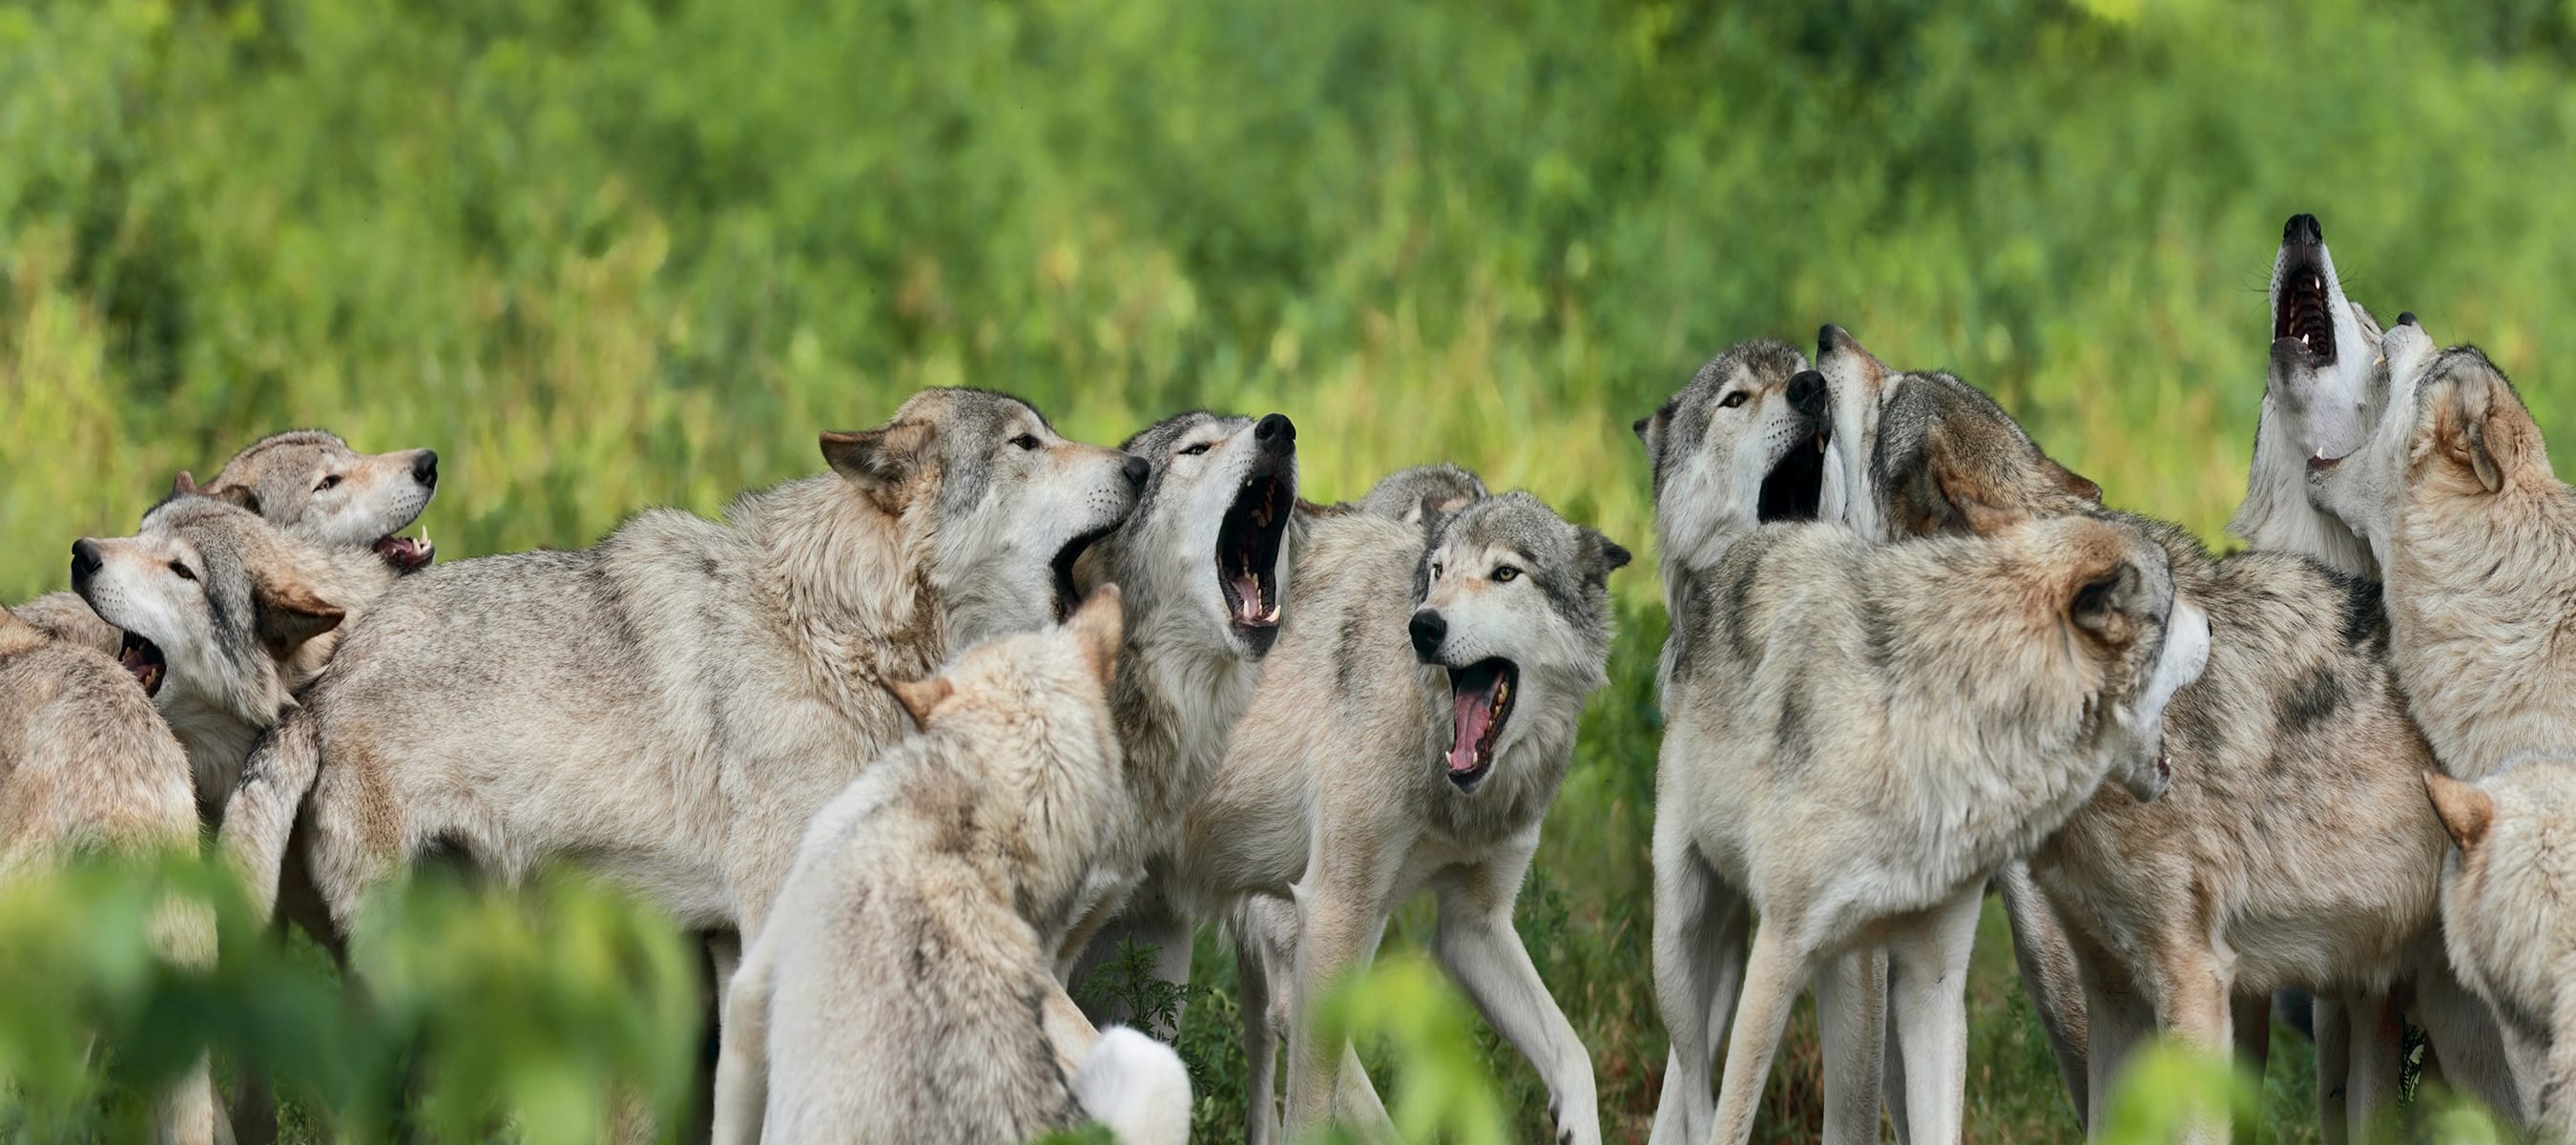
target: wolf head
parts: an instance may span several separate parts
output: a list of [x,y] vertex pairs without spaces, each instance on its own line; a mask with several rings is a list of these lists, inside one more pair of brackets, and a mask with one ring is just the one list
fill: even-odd
[[124,631],[120,660],[165,711],[189,700],[257,727],[267,727],[321,664],[306,648],[388,587],[394,574],[372,555],[303,541],[226,498],[180,493],[151,510],[134,537],[80,540],[72,547],[73,588],[102,619]]
[[1835,430],[1821,379],[1806,371],[1806,359],[1784,343],[1759,338],[1733,346],[1700,369],[1690,382],[1632,427],[1645,447],[1652,474],[1657,519],[1666,565],[1697,566],[1715,561],[1726,541],[1766,521],[1815,519],[1824,491],[1828,445]]
[[437,454],[427,448],[366,455],[355,451],[334,434],[318,430],[296,430],[268,436],[237,453],[202,489],[183,471],[173,493],[201,492],[230,500],[270,521],[292,536],[325,546],[371,548],[398,572],[412,572],[432,564],[434,549],[425,533],[416,539],[399,536],[426,509],[438,485]]
[[1943,534],[1985,533],[2021,518],[2090,510],[2100,502],[2099,487],[2047,456],[2026,432],[1989,397],[1949,373],[1892,371],[1840,327],[1827,324],[1820,332],[1817,368],[1831,393],[1835,419],[1834,460],[1840,465],[1841,519],[1873,542]]
[[1165,419],[1132,437],[1120,447],[1149,466],[1144,488],[1127,523],[1098,546],[1092,568],[1129,590],[1131,618],[1164,632],[1180,631],[1190,646],[1249,660],[1264,657],[1276,638],[1288,593],[1288,547],[1297,494],[1295,426],[1276,412],[1259,418],[1191,412]]
[[1380,479],[1360,500],[1361,511],[1413,524],[1426,524],[1437,517],[1458,511],[1468,503],[1488,495],[1487,487],[1477,475],[1453,464],[1434,463],[1399,470]]
[[2440,898],[2444,937],[2452,960],[2466,982],[2493,1005],[2508,1035],[2531,1046],[2576,1034],[2576,999],[2566,996],[2566,983],[2576,976],[2576,756],[2549,754],[2519,757],[2500,772],[2474,784],[2429,771],[2424,777],[2431,806],[2457,850],[2445,863]]
[[2366,309],[2346,298],[2316,218],[2302,213],[2287,222],[2270,284],[2271,342],[2266,386],[2246,498],[2228,528],[2261,549],[2301,553],[2356,576],[2373,573],[2362,543],[2342,523],[2312,507],[2302,494],[2302,462],[2310,456],[2343,456],[2356,448],[2387,405],[2387,378],[2381,363],[2381,329]]
[[967,648],[932,677],[885,684],[933,747],[960,753],[987,797],[975,819],[990,845],[1017,864],[1018,894],[1025,904],[1045,904],[1042,914],[1071,899],[1106,835],[1124,823],[1121,750],[1107,698],[1122,639],[1122,598],[1113,583],[1098,588],[1060,625],[995,637]]
[[886,425],[869,431],[821,435],[821,451],[833,470],[879,509],[905,523],[907,533],[926,542],[925,573],[948,615],[951,640],[958,645],[1064,620],[1079,602],[1073,567],[1084,551],[1126,519],[1147,476],[1147,463],[1119,451],[1070,441],[1058,434],[1036,409],[1014,397],[975,389],[928,389],[909,398]]
[[2409,313],[2384,337],[2389,405],[2375,430],[2348,456],[2309,458],[2305,478],[2310,504],[2342,521],[2367,542],[2384,568],[2396,534],[2412,522],[2470,522],[2499,496],[2514,491],[2559,488],[2540,431],[2512,383],[2475,346],[2439,351]]
[[2008,562],[1999,579],[2024,589],[1988,606],[2013,608],[2033,646],[2073,659],[2057,674],[2089,685],[2111,718],[2101,732],[2110,754],[2108,776],[2142,802],[2157,798],[2171,777],[2163,745],[2163,713],[2174,694],[2200,677],[2211,647],[2207,615],[2176,593],[2168,551],[2144,530],[2121,520],[2078,516],[2026,520],[1995,533]]
[[[1408,623],[1413,646],[1421,663],[1446,670],[1453,699],[1451,741],[1444,758],[1445,774],[1460,790],[1473,791],[1515,744],[1549,731],[1568,732],[1585,696],[1604,681],[1611,630],[1607,577],[1630,560],[1629,552],[1596,532],[1573,525],[1528,493],[1515,492],[1472,502],[1455,514],[1437,519],[1416,577],[1416,609]],[[1566,721],[1566,727],[1547,728],[1548,721]]]

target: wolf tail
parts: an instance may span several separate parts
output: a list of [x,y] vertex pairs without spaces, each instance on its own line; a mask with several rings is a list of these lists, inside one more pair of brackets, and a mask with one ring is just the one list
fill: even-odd
[[247,760],[235,790],[227,802],[217,848],[241,882],[247,901],[257,917],[264,920],[274,915],[285,854],[301,804],[318,776],[320,749],[310,707],[291,709],[284,720],[263,737]]
[[1109,1128],[1124,1145],[1187,1145],[1191,1120],[1190,1080],[1181,1059],[1171,1048],[1127,1027],[1116,1026],[1104,1030],[1073,1079],[1074,1094],[1087,1113]]

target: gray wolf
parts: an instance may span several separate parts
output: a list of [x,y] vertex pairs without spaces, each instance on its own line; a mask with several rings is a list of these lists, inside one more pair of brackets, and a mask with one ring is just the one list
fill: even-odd
[[1056,946],[1077,920],[1090,870],[1132,818],[1107,694],[1122,644],[1119,589],[1103,585],[1059,629],[1002,636],[970,648],[933,677],[885,683],[917,726],[815,815],[776,899],[775,919],[748,948],[727,1000],[725,1031],[742,1046],[741,1069],[721,1085],[716,1142],[902,1141],[972,1143],[1022,1140],[1098,1118],[1137,1143],[1185,1142],[1190,1114],[1186,1073],[1173,1052],[1122,1028],[1105,1033],[1069,1074],[1042,1020],[1043,998],[1062,991],[1052,972]]
[[[1911,1072],[1914,1131],[1955,1140],[1965,1071],[1960,972],[1986,877],[2064,820],[2110,775],[2149,798],[2158,788],[2163,701],[2199,672],[2207,626],[2188,602],[2175,603],[2165,552],[2140,532],[2099,520],[2017,523],[1990,540],[1879,546],[1840,524],[1755,527],[1763,517],[1812,515],[1821,504],[1830,427],[1825,380],[1812,372],[1776,376],[1796,355],[1775,343],[1754,343],[1722,356],[1640,427],[1656,475],[1659,524],[1668,537],[1667,566],[1677,625],[1664,662],[1667,735],[1657,779],[1657,992],[1676,1055],[1656,1129],[1661,1140],[1701,1140],[1712,1126],[1704,1084],[1713,1048],[1723,954],[1704,943],[1741,886],[1762,910],[1714,1123],[1717,1140],[1742,1140],[1788,1005],[1820,963],[1834,963],[1825,990],[1867,994],[1878,976],[1850,958],[1888,947]],[[2006,779],[1979,784],[1975,801],[1941,787],[1965,765]],[[1886,799],[1887,775],[1912,775],[1913,802]],[[1960,687],[1962,647],[1992,659],[1967,675],[1981,686]],[[1862,714],[1814,727],[1810,712]],[[1874,1132],[1875,1094],[1855,1101]],[[1828,1015],[1849,1009],[1844,998],[1819,998]]]
[[1527,492],[1475,500],[1426,526],[1368,512],[1316,513],[1296,551],[1297,596],[1213,784],[1187,816],[1177,882],[1184,909],[1263,927],[1252,941],[1272,954],[1247,964],[1242,1002],[1254,1090],[1246,1130],[1258,1142],[1275,1132],[1268,1085],[1271,988],[1285,987],[1290,1024],[1286,1123],[1293,1134],[1321,1128],[1336,1107],[1382,1131],[1384,1115],[1349,1049],[1311,1036],[1312,1009],[1329,984],[1367,965],[1392,911],[1426,886],[1439,901],[1435,954],[1499,1033],[1529,1058],[1549,1088],[1558,1137],[1587,1145],[1601,1140],[1592,1069],[1585,1047],[1548,994],[1510,920],[1545,810],[1566,772],[1584,699],[1604,681],[1611,630],[1606,579],[1630,558],[1618,544],[1563,519]]
[[227,497],[177,491],[145,515],[137,535],[119,538],[84,538],[72,546],[71,580],[85,608],[118,633],[114,656],[145,685],[190,759],[200,810],[211,821],[229,796],[255,739],[293,707],[295,695],[327,665],[345,621],[361,613],[394,583],[398,573],[372,550],[302,541]]
[[2498,1013],[2536,1126],[2551,1142],[2576,1141],[2576,759],[2561,751],[2520,756],[2474,785],[2433,771],[2424,775],[2428,797],[2457,849],[2444,863],[2441,909],[2449,955],[2471,988]]
[[2317,504],[2363,533],[2382,570],[2391,637],[2388,655],[2445,772],[2468,779],[2490,775],[2519,753],[2562,747],[2576,737],[2576,646],[2561,637],[2576,590],[2576,492],[2555,477],[2540,430],[2512,382],[2474,346],[2438,352],[2410,314],[2386,335],[2390,409],[2374,432],[2349,455],[2311,460],[2307,479]]
[[[338,437],[321,430],[295,430],[268,436],[237,453],[211,481],[200,487],[184,470],[174,482],[173,495],[199,492],[229,500],[263,516],[296,540],[333,548],[373,550],[399,573],[429,566],[435,553],[426,532],[417,537],[401,537],[428,505],[438,483],[437,455],[427,448],[366,455],[352,450]],[[18,607],[21,619],[41,629],[116,654],[121,633],[98,618],[74,592],[49,593]]]
[[[1067,982],[1077,985],[1128,942],[1145,943],[1157,951],[1158,972],[1168,981],[1187,981],[1191,925],[1169,902],[1164,886],[1182,815],[1216,770],[1227,734],[1251,698],[1261,663],[1275,641],[1291,589],[1297,498],[1295,426],[1284,414],[1255,418],[1195,411],[1163,419],[1119,447],[1150,467],[1135,509],[1124,524],[1088,551],[1076,572],[1079,584],[1117,583],[1125,590],[1126,635],[1111,699],[1136,809],[1134,828],[1115,836],[1094,867],[1093,888],[1068,939]],[[1095,1004],[1094,1020],[1118,1015],[1112,1006]]]
[[[138,684],[117,662],[91,648],[49,636],[0,608],[0,881],[26,877],[52,863],[84,851],[166,856],[194,852],[198,823],[189,765],[183,750],[154,709],[147,690],[163,683],[157,676]],[[231,1138],[216,1115],[215,1092],[202,1059],[155,1099],[153,1140],[164,1145],[197,1145]],[[155,939],[164,956],[180,966],[210,967],[215,955],[214,919],[200,911],[177,905],[158,920]]]
[[1463,508],[1466,504],[1490,494],[1480,477],[1451,463],[1432,463],[1400,470],[1381,479],[1357,503],[1361,511],[1419,525]]
[[828,472],[743,496],[720,523],[669,509],[643,512],[586,551],[521,553],[448,563],[404,579],[343,641],[330,670],[254,755],[225,816],[223,851],[244,873],[255,903],[271,902],[291,829],[335,924],[346,933],[370,891],[437,844],[512,882],[551,858],[577,857],[659,903],[691,930],[733,929],[755,944],[808,820],[907,726],[903,710],[880,682],[923,676],[959,647],[1070,615],[1075,561],[1128,514],[1148,468],[1141,459],[1064,439],[1028,404],[993,392],[945,388],[915,394],[880,429],[820,436]]
[[2349,575],[2371,577],[2378,573],[2364,545],[2342,521],[2311,506],[2305,494],[2304,461],[2314,455],[2341,456],[2353,450],[2378,419],[2386,388],[2375,376],[2380,355],[2381,327],[2364,307],[2346,297],[2316,217],[2301,213],[2287,221],[2269,285],[2272,340],[2246,499],[2227,527],[2259,550],[2301,553]]
[[[2166,749],[2176,780],[2163,799],[2143,805],[2107,788],[2027,860],[2032,877],[2068,933],[2082,977],[2087,1105],[2098,1105],[2124,1054],[2155,1027],[2219,1053],[2233,1040],[2232,996],[2258,1000],[2294,986],[2344,1000],[2350,1023],[2349,1077],[2326,1112],[2330,1134],[2340,1133],[2345,1112],[2385,1111],[2398,1077],[2400,1018],[2380,1001],[2404,974],[2417,974],[2420,1012],[2453,1079],[2509,1111],[2515,1098],[2497,1070],[2491,1023],[2451,999],[2432,926],[2432,884],[2443,840],[2416,796],[2416,774],[2434,764],[2388,664],[2389,630],[2377,585],[2296,554],[2257,551],[2218,559],[2181,529],[2104,509],[2067,480],[1994,403],[1946,374],[1891,371],[1842,330],[1827,328],[1816,364],[1835,391],[1835,409],[1886,406],[1875,438],[1836,433],[1858,501],[1874,503],[1880,520],[1978,531],[1993,505],[2040,515],[2104,515],[2136,523],[2168,549],[2179,595],[2206,610],[2216,637],[2201,681],[2177,693],[2167,714]],[[1992,449],[1916,448],[1910,441],[1972,435]]]

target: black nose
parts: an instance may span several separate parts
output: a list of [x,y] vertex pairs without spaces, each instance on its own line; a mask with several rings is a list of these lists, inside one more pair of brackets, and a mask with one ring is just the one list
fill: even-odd
[[1841,346],[1851,341],[1850,335],[1842,328],[1835,324],[1828,323],[1820,328],[1817,338],[1818,354],[1820,358],[1833,352]]
[[2302,242],[2319,243],[2323,242],[2321,226],[2313,214],[2302,213],[2293,216],[2287,221],[2283,234],[2284,243]]
[[2413,311],[2404,311],[2398,317],[2398,324],[2404,326],[2418,326],[2418,319]]
[[1822,412],[1825,406],[1828,389],[1823,376],[1814,369],[1798,372],[1790,381],[1787,390],[1787,398],[1792,408],[1802,413],[1812,415]]
[[437,483],[437,454],[430,450],[423,450],[416,456],[412,468],[412,472],[417,482],[425,488],[434,488]]
[[1130,485],[1141,489],[1145,483],[1150,471],[1149,464],[1141,457],[1128,455],[1122,466],[1123,474]]
[[100,549],[94,541],[82,538],[72,545],[71,574],[75,592],[84,592],[88,581],[103,567],[103,557]]
[[1446,626],[1444,618],[1436,611],[1425,609],[1415,613],[1411,618],[1409,628],[1412,644],[1419,658],[1427,662],[1436,661],[1440,645],[1445,638]]
[[1253,429],[1256,441],[1273,451],[1282,451],[1292,446],[1295,440],[1295,426],[1289,418],[1282,414],[1270,413],[1261,418]]

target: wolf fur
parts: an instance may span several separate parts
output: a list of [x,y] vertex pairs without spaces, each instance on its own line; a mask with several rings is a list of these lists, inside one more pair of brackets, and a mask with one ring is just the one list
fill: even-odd
[[[2346,1085],[2326,1088],[2329,1133],[2340,1135],[2347,1113],[2384,1112],[2397,1080],[2399,1018],[2380,1001],[2405,973],[2416,972],[2423,1017],[2454,1080],[2509,1111],[2515,1100],[2496,1066],[2492,1026],[2450,1000],[2432,924],[2431,883],[2442,845],[2437,826],[2420,811],[2413,776],[2433,763],[2388,665],[2389,632],[2377,585],[2292,554],[2256,552],[2216,559],[2180,528],[2133,518],[2169,550],[2179,593],[2206,609],[2217,637],[2202,681],[2178,693],[2168,714],[2167,748],[2177,780],[2165,798],[2142,807],[2107,790],[2029,859],[2031,872],[2069,931],[2085,981],[2088,1102],[2096,1107],[2126,1051],[2157,1026],[2216,1052],[2234,1033],[2229,994],[2257,999],[2294,986],[2345,1000],[2355,1037]],[[1956,502],[1956,528],[1976,529],[1986,505],[2041,515],[2112,515],[2076,490],[1993,403],[1948,375],[1892,372],[1840,330],[1829,330],[1817,364],[1836,391],[1836,404],[1884,407],[1875,439],[1838,433],[1846,464],[1865,475],[1854,486],[1892,522],[1908,503]],[[1973,450],[1915,443],[1972,435],[1995,447]]]
[[[1192,910],[1268,926],[1251,937],[1271,948],[1277,964],[1248,963],[1243,1002],[1256,1098],[1246,1115],[1248,1136],[1267,1141],[1274,1130],[1263,1067],[1270,1060],[1269,991],[1285,987],[1289,1001],[1288,1130],[1320,1129],[1337,1105],[1366,1121],[1385,1117],[1347,1048],[1311,1036],[1312,1009],[1329,984],[1365,966],[1393,909],[1427,886],[1440,902],[1435,953],[1497,1030],[1532,1061],[1549,1088],[1559,1139],[1598,1143],[1600,1132],[1590,1057],[1539,979],[1510,919],[1544,812],[1564,776],[1583,700],[1604,681],[1610,634],[1606,577],[1629,557],[1595,532],[1569,524],[1526,492],[1476,500],[1427,529],[1365,511],[1317,514],[1296,553],[1297,598],[1214,783],[1186,820],[1178,884]],[[1492,691],[1460,697],[1455,684],[1499,680],[1496,657],[1516,667],[1502,721],[1490,723]],[[1455,724],[1460,712],[1484,720],[1497,739],[1458,744]]]
[[[116,661],[90,647],[53,637],[0,608],[0,883],[28,876],[81,852],[101,851],[134,855],[177,855],[194,851],[198,822],[188,759],[142,689]],[[215,1090],[203,1058],[155,1098],[152,1139],[159,1145],[196,1145],[232,1139],[216,1112]],[[216,954],[214,919],[195,905],[175,904],[155,920],[153,937],[164,958],[181,967],[210,970]]]
[[1107,694],[1121,645],[1120,591],[1112,584],[1098,589],[1062,628],[999,637],[969,649],[933,677],[887,684],[918,726],[815,815],[777,899],[776,919],[749,948],[727,1003],[726,1026],[745,1051],[720,1085],[716,1141],[1019,1141],[1096,1117],[1136,1142],[1185,1142],[1189,1116],[1187,1079],[1171,1050],[1114,1029],[1068,1075],[1044,1024],[1048,997],[1061,994],[1052,955],[1077,917],[1090,869],[1134,820]]
[[2576,592],[2576,492],[2555,476],[2538,426],[2510,379],[2474,346],[2436,352],[2419,324],[2405,320],[2388,332],[2391,414],[2352,456],[2312,463],[2311,483],[2317,502],[2365,534],[2386,573],[2384,585],[2391,629],[2390,657],[2445,772],[2468,779],[2491,775],[2522,753],[2560,749],[2576,740],[2576,642],[2564,638]]
[[[295,430],[268,436],[237,453],[210,482],[201,487],[183,470],[174,483],[173,494],[199,492],[229,500],[262,515],[292,538],[320,546],[374,551],[400,573],[428,566],[434,551],[426,533],[417,538],[399,537],[428,505],[437,483],[437,455],[429,449],[360,454],[336,436],[321,430]],[[74,592],[56,592],[41,596],[17,608],[22,620],[52,634],[117,656],[122,633],[101,619]]]
[[2287,221],[2268,289],[2273,336],[2246,497],[2227,527],[2259,550],[2305,554],[2349,576],[2377,577],[2377,566],[2357,535],[2337,517],[2314,508],[2305,495],[2304,463],[2311,455],[2341,456],[2354,449],[2377,420],[2385,399],[2385,381],[2376,378],[2382,331],[2366,308],[2346,297],[2316,217],[2302,213]]
[[1068,442],[1025,402],[981,390],[927,390],[907,400],[885,427],[820,439],[831,472],[744,496],[721,523],[666,509],[640,514],[589,550],[506,555],[448,564],[404,580],[344,642],[331,671],[253,758],[227,814],[222,845],[260,902],[272,901],[291,826],[334,921],[345,930],[372,889],[440,842],[510,881],[552,858],[579,855],[702,931],[732,927],[754,944],[807,820],[902,730],[904,715],[879,683],[928,673],[954,646],[1039,625],[1070,607],[1072,562],[1129,512],[1146,467],[1118,451]]
[[2424,775],[2428,797],[2456,848],[2444,865],[2441,909],[2449,955],[2472,990],[2498,1013],[2535,1126],[2548,1142],[2576,1142],[2576,758],[2561,750],[2516,757],[2474,785],[2433,771]]

